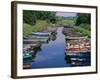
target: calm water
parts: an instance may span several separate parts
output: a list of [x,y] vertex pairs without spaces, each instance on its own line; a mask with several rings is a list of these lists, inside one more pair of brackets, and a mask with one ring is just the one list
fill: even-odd
[[[63,27],[59,27],[57,30],[56,40],[52,41],[52,40],[47,44],[42,44],[41,49],[41,50],[37,52],[35,58],[34,56],[34,61],[32,63],[31,67],[32,69],[37,68],[48,68],[63,67],[69,67],[73,65],[69,63],[68,65],[68,60],[65,58],[69,58],[65,56],[65,50],[66,52],[65,48],[66,44],[65,37],[62,33],[62,31]],[[82,63],[80,64],[84,64],[86,66],[90,65],[90,53],[87,58],[89,60]],[[78,64],[77,66],[79,66]]]
[[37,56],[32,64],[31,68],[46,68],[57,67],[61,67],[70,66],[66,63],[65,58],[65,45],[66,47],[65,37],[62,33],[62,31],[63,27],[61,27],[57,29],[57,33],[56,37],[57,37],[55,41],[51,41],[47,44],[42,44],[41,49],[43,49],[39,52],[37,52],[36,56]]

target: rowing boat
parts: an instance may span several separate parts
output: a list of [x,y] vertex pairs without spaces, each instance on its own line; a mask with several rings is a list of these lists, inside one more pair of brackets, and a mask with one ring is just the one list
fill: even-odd
[[48,41],[49,37],[47,36],[34,36],[34,35],[30,38],[35,39],[47,39]]
[[23,51],[23,59],[26,60],[27,59],[31,59],[32,57],[31,53],[34,53],[32,52],[27,48],[24,48]]
[[76,37],[66,36],[65,39],[68,40],[75,40],[86,39],[87,37],[88,36],[82,37]]
[[48,36],[52,33],[48,32],[50,33],[44,32],[32,32],[32,35],[37,36]]
[[75,52],[67,51],[65,52],[66,56],[75,57],[86,57],[90,56],[90,53],[92,52],[88,51],[78,52]]
[[25,44],[37,43],[41,42],[39,43],[44,43],[48,41],[47,39],[35,39],[37,40],[31,39],[26,39],[28,40],[23,40],[24,45]]
[[23,44],[23,47],[26,48],[33,48],[31,49],[37,48],[41,46],[41,43],[32,43],[30,44]]

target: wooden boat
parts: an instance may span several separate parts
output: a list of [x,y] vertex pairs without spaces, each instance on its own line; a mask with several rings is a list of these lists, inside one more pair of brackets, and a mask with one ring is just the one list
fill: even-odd
[[30,44],[23,44],[24,49],[25,48],[29,48],[32,49],[41,47],[41,43],[34,43]]
[[66,51],[65,54],[66,56],[75,57],[85,57],[85,58],[90,56],[90,53],[92,52],[89,51],[77,52]]
[[91,50],[91,45],[90,44],[88,45],[82,44],[76,45],[78,44],[74,45],[67,44],[66,49],[70,51],[82,51]]
[[88,49],[84,47],[82,48],[70,48],[67,50],[72,51],[87,51]]
[[23,64],[23,69],[27,69],[31,68],[31,64]]
[[39,43],[44,43],[48,41],[47,39],[35,39],[37,40],[31,39],[26,39],[28,40],[23,40],[23,43],[26,44],[38,43],[41,42]]
[[68,63],[74,66],[81,66],[84,65],[82,66],[89,65],[90,65],[90,59],[91,61],[90,52],[86,52],[76,53],[68,53],[67,51],[66,56],[65,58],[67,62]]
[[68,40],[77,40],[86,39],[87,37],[88,36],[82,37],[76,37],[66,36],[65,39]]
[[29,49],[25,48],[23,50],[23,57],[24,61],[26,59],[31,59],[32,57],[31,53],[32,53]]
[[92,51],[90,50],[75,50],[71,51],[73,50],[68,50],[69,53],[84,53]]
[[48,36],[52,33],[48,32],[50,33],[40,32],[32,32],[32,35],[37,36]]
[[85,58],[71,58],[71,61],[85,61],[87,59]]
[[47,39],[48,41],[49,37],[50,36],[34,36],[33,34],[32,39]]

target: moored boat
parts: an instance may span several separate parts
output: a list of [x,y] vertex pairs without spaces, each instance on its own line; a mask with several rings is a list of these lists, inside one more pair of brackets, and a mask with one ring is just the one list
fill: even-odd
[[33,36],[30,38],[35,39],[47,39],[48,41],[49,37],[50,36]]
[[68,40],[75,40],[86,39],[87,37],[88,36],[82,37],[78,37],[66,36],[65,39]]
[[91,50],[91,45],[89,43],[88,45],[82,44],[76,44],[72,45],[69,43],[67,43],[66,50],[73,51],[84,51]]
[[25,48],[23,50],[23,59],[25,60],[33,58],[32,57],[31,53],[32,53],[29,49]]
[[78,53],[80,52],[76,53],[70,52],[67,51],[65,57],[65,61],[66,59],[67,63],[71,64],[73,66],[83,66],[90,65],[91,56],[90,52],[82,52]]
[[41,42],[39,43],[44,43],[48,41],[47,39],[34,39],[36,40],[32,39],[26,39],[28,40],[23,40],[24,45],[25,44],[37,43]]
[[48,36],[52,33],[48,32],[50,33],[44,32],[32,32],[32,35],[37,36]]
[[84,52],[86,51],[80,52],[76,52],[66,51],[65,54],[66,56],[75,57],[89,57],[91,52],[90,51]]
[[31,68],[31,64],[23,64],[23,69],[30,69]]

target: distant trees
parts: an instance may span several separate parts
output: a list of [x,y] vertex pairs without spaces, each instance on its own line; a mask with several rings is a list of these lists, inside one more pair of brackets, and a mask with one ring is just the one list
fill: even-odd
[[41,20],[45,20],[49,23],[56,23],[56,19],[57,21],[56,17],[56,13],[55,12],[45,11],[35,11],[27,10],[23,10],[23,22],[26,23],[31,24],[29,25],[34,25],[38,19]]
[[23,22],[26,23],[31,24],[29,25],[34,25],[36,22],[36,18],[37,20],[36,14],[32,11],[28,11],[24,10],[23,13]]
[[83,23],[90,24],[91,22],[91,15],[87,13],[79,13],[77,14],[76,25],[79,25]]

